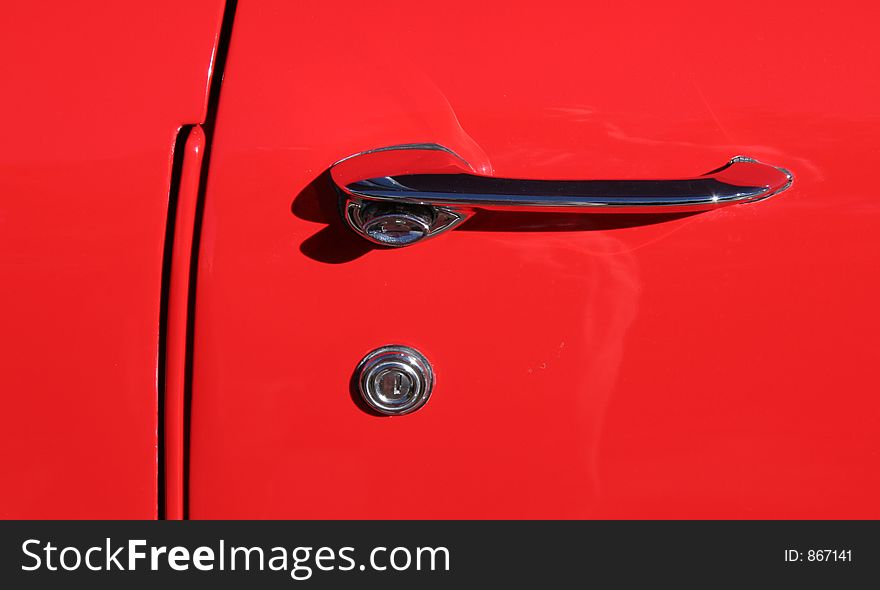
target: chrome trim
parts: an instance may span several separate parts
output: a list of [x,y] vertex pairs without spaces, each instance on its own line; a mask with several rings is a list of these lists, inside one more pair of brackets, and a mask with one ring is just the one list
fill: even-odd
[[[413,348],[401,345],[389,345],[374,350],[365,356],[358,365],[355,371],[355,381],[362,399],[372,410],[385,415],[402,415],[414,412],[426,404],[432,392],[434,384],[434,373],[430,363],[425,356]],[[389,378],[392,384],[392,392],[388,392]]]
[[[734,157],[725,165],[704,175],[685,179],[657,180],[539,180],[498,178],[477,173],[466,161],[449,149],[436,144],[411,144],[375,149],[344,158],[331,167],[331,177],[341,195],[345,220],[352,229],[372,242],[388,246],[405,246],[434,236],[461,224],[476,210],[485,208],[506,211],[570,211],[626,213],[669,213],[705,211],[733,204],[760,201],[785,191],[793,182],[792,174],[784,168],[773,166],[745,156]],[[383,216],[402,227],[416,227],[403,239],[383,234],[382,226],[366,227],[364,208],[373,207],[373,217]],[[427,229],[413,219],[414,207],[429,207],[431,212],[418,219],[430,219]]]
[[[376,244],[394,247],[402,247],[434,236],[447,230],[451,229],[467,219],[469,214],[444,207],[432,207],[434,215],[425,232],[420,238],[409,240],[395,240],[387,238],[381,238],[371,231],[362,214],[370,201],[358,199],[347,199],[343,205],[344,216],[347,224],[363,237]],[[389,212],[384,215],[393,216],[394,212]]]

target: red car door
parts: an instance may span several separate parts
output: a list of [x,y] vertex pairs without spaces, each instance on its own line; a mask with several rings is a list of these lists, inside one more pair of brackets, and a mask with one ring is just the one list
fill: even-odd
[[[189,515],[196,518],[877,518],[880,493],[880,404],[876,374],[880,253],[878,189],[870,179],[878,152],[880,79],[868,73],[880,57],[880,42],[860,2],[806,7],[794,2],[691,3],[471,2],[369,4],[273,0],[237,6],[213,143],[198,255],[189,462]],[[389,145],[439,143],[460,155],[484,176],[535,179],[668,179],[697,177],[741,155],[786,168],[795,176],[792,188],[768,200],[695,214],[493,216],[475,219],[429,241],[402,248],[377,248],[345,226],[328,169],[344,157]],[[407,415],[388,417],[366,411],[352,385],[355,368],[370,351],[396,343],[418,349],[432,366],[436,382],[427,405]]]

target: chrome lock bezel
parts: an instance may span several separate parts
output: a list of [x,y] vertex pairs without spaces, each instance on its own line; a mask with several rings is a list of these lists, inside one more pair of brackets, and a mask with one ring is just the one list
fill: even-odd
[[[413,348],[401,345],[389,345],[374,350],[365,356],[358,365],[355,374],[355,380],[361,399],[374,411],[388,416],[409,414],[423,407],[430,397],[435,382],[433,369],[425,356]],[[383,379],[390,373],[397,375],[401,382],[406,384],[406,392],[399,401],[392,399],[381,391]]]

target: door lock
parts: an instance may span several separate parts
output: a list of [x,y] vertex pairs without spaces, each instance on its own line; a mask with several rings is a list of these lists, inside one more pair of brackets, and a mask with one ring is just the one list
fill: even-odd
[[434,382],[433,370],[427,359],[415,349],[399,345],[391,345],[376,349],[365,356],[356,369],[355,378],[360,395],[370,408],[385,415],[400,415],[413,412],[422,407],[430,397]]

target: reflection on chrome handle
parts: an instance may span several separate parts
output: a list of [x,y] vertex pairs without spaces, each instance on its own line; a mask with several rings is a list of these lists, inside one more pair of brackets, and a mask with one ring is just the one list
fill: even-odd
[[488,209],[507,211],[645,213],[674,213],[703,211],[733,204],[761,200],[785,190],[793,180],[787,170],[741,156],[734,158],[722,167],[698,177],[672,180],[541,180],[509,179],[480,175],[451,150],[435,144],[411,144],[371,150],[348,157],[331,166],[331,177],[342,196],[342,211],[348,226],[373,243],[397,247],[410,245],[457,226],[477,210]]

